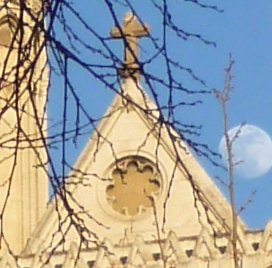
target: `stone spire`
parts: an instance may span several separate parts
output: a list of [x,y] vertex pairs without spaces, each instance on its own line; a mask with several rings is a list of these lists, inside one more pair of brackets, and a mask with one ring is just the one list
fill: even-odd
[[122,27],[114,27],[111,32],[111,37],[118,39],[123,39],[124,43],[124,59],[123,66],[119,70],[119,74],[122,78],[126,78],[131,77],[135,79],[139,80],[140,74],[138,60],[138,44],[137,42],[138,38],[145,37],[149,35],[149,28],[146,24],[142,24],[138,21],[136,16],[133,13],[129,12],[124,16]]

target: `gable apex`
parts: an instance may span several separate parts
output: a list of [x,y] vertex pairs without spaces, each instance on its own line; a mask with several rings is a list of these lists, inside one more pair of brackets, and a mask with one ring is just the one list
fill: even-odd
[[[198,235],[204,227],[211,232],[208,221],[213,221],[215,229],[220,233],[226,227],[225,232],[231,229],[231,211],[227,202],[209,177],[196,161],[186,145],[179,139],[171,139],[179,136],[172,128],[158,121],[160,115],[156,106],[143,91],[139,84],[132,79],[126,79],[122,85],[120,95],[116,96],[108,110],[94,132],[75,165],[65,187],[73,198],[66,201],[73,211],[77,211],[83,217],[86,229],[91,231],[89,235],[95,235],[101,242],[107,236],[115,245],[124,235],[126,243],[132,243],[139,234],[144,235],[145,239],[150,240],[154,239],[154,209],[160,222],[166,221],[163,227],[167,233],[173,231],[177,237]],[[61,197],[56,197],[55,201],[51,202],[47,213],[28,244],[45,248],[52,244],[50,238],[58,226],[59,217],[64,218],[68,216],[67,209],[63,207]],[[239,235],[244,236],[244,224],[238,220]],[[67,242],[76,240],[76,231],[72,230],[71,237],[66,238]],[[56,203],[58,207],[58,212],[62,216],[56,214]],[[34,249],[30,247],[26,250],[30,252]],[[130,178],[138,178],[136,182]]]

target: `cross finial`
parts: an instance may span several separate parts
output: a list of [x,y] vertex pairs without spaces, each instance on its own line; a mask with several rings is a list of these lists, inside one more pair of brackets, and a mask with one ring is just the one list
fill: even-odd
[[137,39],[141,37],[149,36],[149,28],[147,25],[139,23],[136,16],[130,12],[124,16],[123,23],[122,27],[114,27],[111,32],[111,37],[116,38],[123,39],[124,43],[124,57],[123,68],[119,69],[119,73],[122,78],[132,77],[138,80],[140,76],[137,55],[138,57],[138,48]]

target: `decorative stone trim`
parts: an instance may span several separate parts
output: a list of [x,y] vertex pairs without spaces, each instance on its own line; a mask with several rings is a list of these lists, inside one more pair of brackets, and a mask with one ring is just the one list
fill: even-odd
[[152,208],[161,192],[162,187],[161,176],[158,172],[155,164],[146,158],[138,156],[129,156],[119,160],[113,164],[110,174],[111,181],[105,188],[106,199],[114,211],[122,215],[129,216],[135,216],[140,215],[145,212],[150,208]]

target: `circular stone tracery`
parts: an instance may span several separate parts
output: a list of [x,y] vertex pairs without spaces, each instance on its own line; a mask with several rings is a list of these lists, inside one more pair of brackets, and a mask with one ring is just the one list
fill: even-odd
[[145,158],[137,156],[132,157],[127,157],[120,160],[115,164],[111,174],[112,183],[106,187],[106,193],[107,199],[114,210],[121,214],[131,216],[139,215],[148,208],[152,207],[153,203],[161,191],[161,178],[154,164],[149,160]]
[[16,20],[11,16],[5,16],[0,19],[0,48],[3,47],[9,48],[10,45],[14,36],[16,27]]
[[11,42],[12,38],[12,36],[10,30],[9,31],[8,27],[0,26],[0,46],[8,47]]

